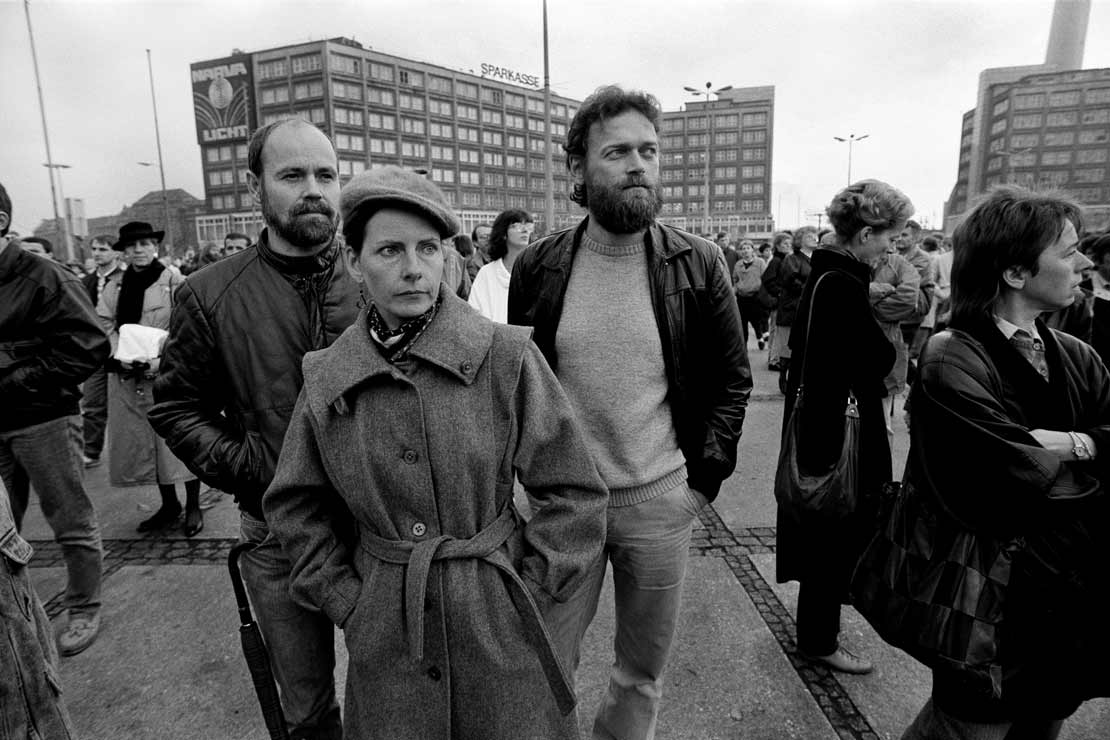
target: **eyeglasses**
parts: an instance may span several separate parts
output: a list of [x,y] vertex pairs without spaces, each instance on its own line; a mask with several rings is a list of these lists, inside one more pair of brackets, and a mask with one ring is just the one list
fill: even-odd
[[517,222],[509,226],[510,230],[531,232],[535,229],[534,223],[522,222]]

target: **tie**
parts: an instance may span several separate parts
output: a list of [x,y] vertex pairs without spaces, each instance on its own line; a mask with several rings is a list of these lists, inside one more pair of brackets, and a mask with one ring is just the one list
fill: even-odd
[[1010,340],[1012,344],[1022,355],[1044,378],[1048,381],[1048,367],[1046,362],[1044,345],[1040,338],[1035,337],[1025,330],[1020,329],[1014,333]]

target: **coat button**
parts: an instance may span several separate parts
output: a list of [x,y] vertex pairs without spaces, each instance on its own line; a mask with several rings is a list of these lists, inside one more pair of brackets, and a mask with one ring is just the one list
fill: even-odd
[[418,454],[413,450],[405,450],[403,453],[402,458],[404,462],[411,465],[416,463],[418,459]]
[[421,522],[416,522],[412,527],[412,533],[414,536],[421,537],[426,533],[427,529],[425,524]]
[[433,666],[428,669],[427,674],[433,681],[439,681],[441,677],[441,672],[437,667]]
[[460,369],[464,374],[468,374],[472,372],[473,368],[473,364],[469,361],[465,361],[461,364]]

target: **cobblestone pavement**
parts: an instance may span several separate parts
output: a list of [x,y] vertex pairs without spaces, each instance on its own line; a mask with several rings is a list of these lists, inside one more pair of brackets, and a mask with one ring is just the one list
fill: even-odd
[[[775,528],[767,527],[730,529],[711,505],[703,509],[692,537],[691,556],[723,559],[746,593],[796,672],[840,738],[856,740],[880,740],[879,736],[830,670],[814,665],[799,655],[794,642],[794,619],[751,560],[749,555],[775,553]],[[237,542],[234,538],[189,540],[183,539],[165,540],[154,535],[145,538],[104,540],[104,578],[126,565],[225,565],[230,548]],[[55,542],[39,540],[31,543],[37,552],[31,567],[64,567],[61,549]],[[63,594],[59,593],[45,603],[46,610],[51,619],[61,613]]]

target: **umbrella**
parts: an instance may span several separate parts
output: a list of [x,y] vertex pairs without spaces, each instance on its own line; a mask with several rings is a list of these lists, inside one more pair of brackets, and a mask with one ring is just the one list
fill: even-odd
[[240,632],[242,648],[271,740],[290,740],[269,658],[258,624],[254,621],[238,564],[238,558],[242,553],[255,547],[255,543],[241,543],[232,548],[229,554],[228,565],[241,621]]

